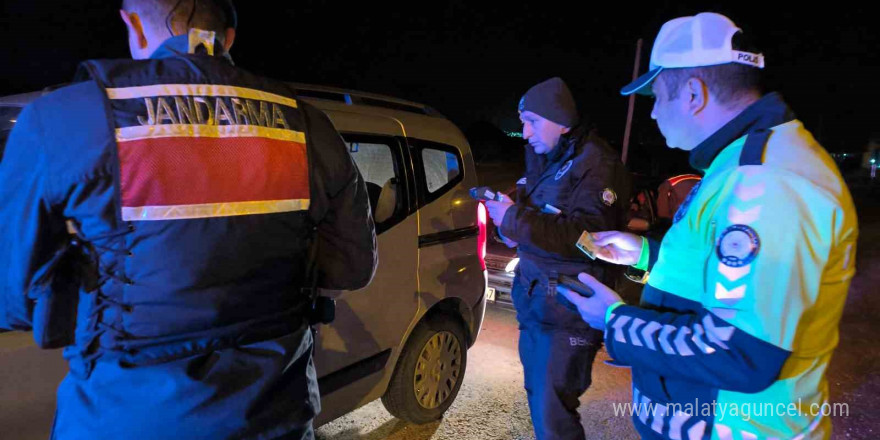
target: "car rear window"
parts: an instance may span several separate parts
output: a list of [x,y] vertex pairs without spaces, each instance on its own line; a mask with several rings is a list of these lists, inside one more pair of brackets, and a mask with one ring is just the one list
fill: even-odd
[[0,106],[0,160],[2,160],[4,149],[5,151],[5,144],[18,115],[21,111],[23,107],[13,106]]

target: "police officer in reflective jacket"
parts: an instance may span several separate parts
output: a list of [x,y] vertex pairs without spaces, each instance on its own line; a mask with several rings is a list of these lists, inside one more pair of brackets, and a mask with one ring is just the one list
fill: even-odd
[[[91,79],[56,91],[35,101],[22,112],[10,137],[0,170],[0,216],[5,219],[0,238],[4,265],[0,277],[0,329],[32,330],[43,347],[63,346],[71,370],[59,387],[53,438],[60,439],[232,439],[313,438],[312,419],[320,409],[308,315],[312,307],[311,284],[330,289],[357,289],[369,284],[377,263],[375,233],[364,183],[343,142],[325,114],[303,102],[286,85],[234,67],[227,53],[235,36],[235,14],[229,1],[125,0],[121,14],[128,29],[133,60],[102,60],[83,63]],[[310,257],[313,242],[318,252]],[[66,257],[75,250],[81,257]]]
[[715,12],[671,19],[660,28],[652,50],[650,71],[623,89],[622,94],[648,94],[655,98],[652,114],[669,147],[690,151],[690,164],[705,175],[683,201],[661,243],[623,232],[611,231],[595,234],[601,259],[649,271],[639,306],[623,304],[616,293],[586,273],[579,277],[595,291],[589,298],[560,290],[577,305],[586,323],[605,332],[606,351],[618,363],[632,368],[633,422],[642,439],[827,439],[831,437],[831,411],[826,373],[839,337],[838,328],[855,265],[858,222],[851,195],[834,161],[777,93],[763,94],[759,85],[765,56],[746,47],[742,30],[728,18]]
[[611,226],[623,228],[630,190],[629,176],[614,150],[582,124],[573,98],[566,84],[559,78],[552,78],[529,89],[519,103],[519,115],[523,125],[523,137],[530,143],[525,148],[526,174],[517,184],[516,203],[508,199],[486,202],[490,215],[507,245],[518,246],[519,263],[516,269],[512,296],[520,326],[519,348],[531,416],[538,439],[585,439],[577,411],[580,397],[590,385],[592,361],[601,345],[602,333],[591,329],[580,318],[574,306],[556,293],[555,285],[558,276],[587,272],[611,284],[613,280],[612,266],[588,259],[575,245],[583,231],[599,231]]

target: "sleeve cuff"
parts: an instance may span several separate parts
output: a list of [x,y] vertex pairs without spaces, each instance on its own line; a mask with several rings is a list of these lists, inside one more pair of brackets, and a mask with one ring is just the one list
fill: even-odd
[[611,315],[616,308],[626,304],[622,301],[618,301],[607,308],[605,318],[605,319],[606,328]]
[[644,237],[642,237],[642,247],[640,255],[639,260],[633,267],[639,270],[646,271],[648,270],[650,259],[650,245],[648,240]]
[[514,241],[519,241],[515,237],[514,225],[518,207],[515,203],[514,205],[510,206],[505,214],[501,224],[497,229],[499,233],[503,235],[505,238],[510,239]]
[[615,342],[612,336],[612,332],[608,332],[608,324],[611,316],[616,309],[627,304],[623,302],[617,302],[608,307],[606,311],[605,321],[604,342],[608,354],[614,364],[624,366],[629,364],[621,363],[621,360],[614,351]]

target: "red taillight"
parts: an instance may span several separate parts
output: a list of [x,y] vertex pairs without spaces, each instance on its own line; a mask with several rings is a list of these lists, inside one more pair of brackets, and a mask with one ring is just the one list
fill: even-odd
[[486,264],[485,260],[486,254],[487,232],[487,216],[488,218],[486,207],[480,202],[477,207],[478,238],[478,256],[482,270],[486,271]]

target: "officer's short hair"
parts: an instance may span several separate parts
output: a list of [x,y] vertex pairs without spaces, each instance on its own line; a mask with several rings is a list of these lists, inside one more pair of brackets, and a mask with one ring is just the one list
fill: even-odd
[[122,9],[131,12],[137,12],[144,24],[157,29],[166,29],[170,27],[175,35],[185,34],[188,29],[193,27],[216,32],[216,36],[221,43],[225,42],[226,29],[231,20],[226,16],[226,12],[219,2],[214,0],[123,0]]
[[[762,93],[762,70],[749,65],[733,63],[719,65],[685,68],[667,68],[662,71],[658,79],[664,82],[670,100],[676,98],[680,92],[682,86],[691,78],[697,78],[704,82],[713,96],[723,105],[733,104],[746,94],[755,92]],[[733,49],[756,52],[748,41],[739,33],[733,37],[732,43]]]

